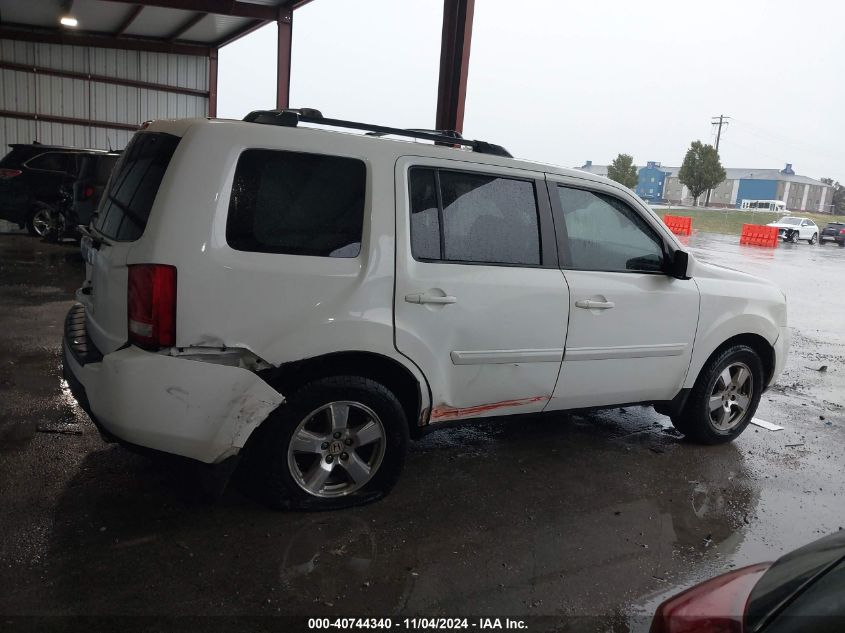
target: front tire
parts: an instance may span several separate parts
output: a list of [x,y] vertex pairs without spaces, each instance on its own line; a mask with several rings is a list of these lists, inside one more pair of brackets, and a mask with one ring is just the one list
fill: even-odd
[[250,493],[269,506],[280,509],[329,510],[359,505],[382,498],[395,484],[403,468],[409,440],[408,425],[402,406],[394,394],[381,383],[359,376],[335,376],[314,381],[297,390],[271,415],[251,437],[245,452],[244,479]]
[[672,417],[672,425],[692,441],[703,444],[718,444],[732,441],[744,431],[756,412],[764,386],[764,372],[761,357],[751,348],[744,345],[737,345],[729,348],[709,360],[701,371],[681,413]]

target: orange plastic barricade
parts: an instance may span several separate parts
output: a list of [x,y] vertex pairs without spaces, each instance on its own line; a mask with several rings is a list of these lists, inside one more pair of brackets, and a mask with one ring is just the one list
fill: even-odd
[[692,217],[665,215],[663,219],[668,228],[676,235],[684,235],[688,236],[691,235],[692,225]]
[[778,228],[760,225],[748,224],[744,224],[741,232],[740,244],[745,245],[752,245],[770,247],[776,247],[779,241],[778,232]]

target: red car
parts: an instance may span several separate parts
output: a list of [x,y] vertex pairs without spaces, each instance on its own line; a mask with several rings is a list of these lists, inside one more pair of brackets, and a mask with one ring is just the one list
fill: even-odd
[[650,629],[651,633],[839,633],[845,631],[845,531],[839,531],[783,556],[773,563],[761,563],[733,571],[701,583],[663,602],[657,609]]

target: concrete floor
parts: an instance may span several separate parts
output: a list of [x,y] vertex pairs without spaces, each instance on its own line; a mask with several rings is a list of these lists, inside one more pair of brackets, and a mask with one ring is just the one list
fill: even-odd
[[197,502],[187,469],[180,463],[139,456],[104,442],[61,385],[59,347],[62,320],[83,272],[75,245],[53,246],[19,234],[0,234],[0,532],[0,615],[189,616],[347,615],[395,617],[408,615],[577,616],[580,628],[619,631],[641,630],[661,598],[706,577],[744,564],[772,558],[844,526],[845,417],[845,293],[840,292],[845,251],[834,246],[780,245],[776,250],[737,246],[735,236],[694,236],[689,244],[697,256],[776,280],[787,291],[794,346],[786,371],[761,402],[758,417],[787,427],[778,433],[752,427],[732,445],[699,448],[676,438],[666,419],[643,407],[586,415],[549,415],[495,420],[438,432],[413,445],[403,478],[388,499],[344,512],[314,514],[273,512],[250,501],[231,488],[216,506]]

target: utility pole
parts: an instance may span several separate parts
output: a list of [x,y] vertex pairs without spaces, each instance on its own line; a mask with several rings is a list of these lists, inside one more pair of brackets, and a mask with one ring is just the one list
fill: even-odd
[[[711,125],[717,126],[717,134],[715,146],[715,149],[718,155],[722,126],[727,126],[729,117],[721,114],[717,117],[712,117],[711,121]],[[711,193],[711,189],[708,189],[705,202],[705,207],[709,206]]]

